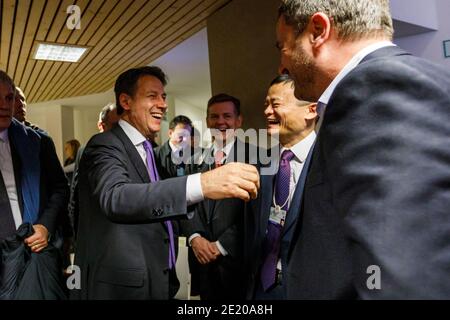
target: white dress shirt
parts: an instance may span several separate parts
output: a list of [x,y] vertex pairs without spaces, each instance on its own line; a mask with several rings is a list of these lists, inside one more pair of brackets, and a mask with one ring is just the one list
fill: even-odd
[[296,185],[303,169],[304,163],[313,144],[316,138],[316,132],[313,130],[310,134],[299,142],[289,149],[282,147],[280,150],[280,159],[282,153],[286,150],[290,150],[294,153],[294,157],[291,159],[290,164],[291,169],[290,174],[289,194],[288,203],[290,207],[290,205],[293,195],[295,191]]
[[[127,122],[123,120],[119,120],[119,124],[133,144],[137,150],[147,168],[146,153],[143,144],[147,139],[140,133],[137,129]],[[196,174],[190,175],[187,177],[186,190],[186,195],[187,205],[191,205],[199,202],[204,199],[201,184],[200,172]]]
[[7,192],[16,228],[17,229],[22,223],[22,215],[20,209],[18,196],[15,179],[13,163],[8,135],[8,128],[0,132],[0,169],[4,182]]
[[330,84],[318,100],[317,109],[319,116],[319,120],[316,126],[316,132],[318,133],[322,124],[325,111],[327,104],[335,89],[345,76],[349,74],[364,58],[373,52],[384,47],[393,46],[396,45],[389,41],[382,41],[377,43],[370,45],[356,53],[352,58],[339,73]]

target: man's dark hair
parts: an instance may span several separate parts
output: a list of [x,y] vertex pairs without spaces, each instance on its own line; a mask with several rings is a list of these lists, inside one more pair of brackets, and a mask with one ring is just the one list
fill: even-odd
[[231,102],[233,103],[236,115],[239,116],[240,114],[240,100],[235,97],[232,96],[224,93],[220,93],[220,94],[215,95],[209,99],[207,106],[207,114],[209,114],[209,107],[214,104],[218,103],[227,102]]
[[178,124],[181,124],[188,125],[192,128],[193,128],[192,121],[187,117],[183,115],[179,115],[175,117],[174,117],[170,123],[169,124],[169,129],[173,130]]
[[149,76],[153,76],[160,80],[164,86],[167,84],[167,77],[163,71],[159,67],[153,66],[145,66],[142,67],[130,69],[124,72],[117,78],[114,89],[115,93],[117,110],[117,114],[120,115],[124,112],[124,110],[119,101],[120,94],[124,93],[132,97],[135,95],[137,88],[137,83],[140,78],[147,75]]
[[292,85],[292,87],[294,87],[294,83],[292,78],[287,74],[281,74],[272,80],[270,84],[270,87],[274,85],[282,83],[284,84],[288,84],[288,83]]

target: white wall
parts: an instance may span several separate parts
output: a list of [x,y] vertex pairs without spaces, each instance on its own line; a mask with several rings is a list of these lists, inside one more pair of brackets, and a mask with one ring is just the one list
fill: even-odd
[[48,132],[53,139],[56,149],[58,157],[62,164],[63,160],[63,145],[64,141],[63,126],[63,115],[62,117],[63,110],[61,105],[54,105],[50,104],[39,108],[28,108],[28,114],[27,118],[31,123],[35,124],[40,128]]
[[[407,37],[397,38],[394,41],[397,45],[413,54],[433,61],[444,66],[446,68],[450,70],[450,58],[444,58],[443,45],[443,40],[450,40],[450,21],[449,17],[450,11],[450,0],[436,0],[436,10],[438,30]],[[418,17],[423,15],[424,10],[433,10],[433,6],[429,9],[412,6],[405,4],[404,11],[408,11],[410,16],[414,15]],[[423,1],[424,3],[429,1]]]
[[[391,0],[390,3],[391,12],[393,19],[399,20],[407,23],[431,29],[437,29],[439,25],[436,19],[437,11],[436,4],[436,0]],[[443,0],[447,2],[449,0]]]
[[27,108],[28,113],[27,120],[37,125],[48,132],[54,141],[59,159],[63,162],[63,152],[64,142],[71,139],[76,139],[80,141],[81,145],[85,145],[92,135],[98,133],[97,124],[99,114],[102,108],[107,104],[115,101],[113,92],[111,90],[104,93],[80,97],[69,98],[46,102],[29,104]]

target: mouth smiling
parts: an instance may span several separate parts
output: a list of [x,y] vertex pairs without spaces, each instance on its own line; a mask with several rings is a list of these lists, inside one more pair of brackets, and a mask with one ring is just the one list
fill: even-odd
[[151,112],[150,115],[155,119],[161,121],[163,117],[163,114],[161,113],[155,112]]
[[280,123],[280,121],[276,119],[267,119],[267,122],[269,126],[274,125],[279,125]]

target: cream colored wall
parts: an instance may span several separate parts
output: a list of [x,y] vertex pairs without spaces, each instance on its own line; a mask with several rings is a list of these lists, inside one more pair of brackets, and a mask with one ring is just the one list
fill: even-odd
[[74,108],[74,125],[75,123],[74,132],[74,137],[80,141],[81,145],[85,145],[91,137],[99,132],[97,126],[98,119],[101,108]]
[[[52,138],[54,142],[58,157],[62,164],[63,160],[63,147],[64,139],[67,135],[71,127],[73,131],[73,124],[62,123],[71,117],[66,115],[67,109],[60,105],[49,105],[44,107],[36,108],[28,108],[28,113],[27,118],[31,123],[35,124],[40,128],[48,132]],[[63,130],[63,127],[67,129]],[[63,117],[63,113],[65,114]]]
[[72,139],[76,139],[80,141],[81,145],[85,145],[93,134],[98,133],[97,124],[99,114],[103,106],[115,100],[112,90],[104,93],[80,97],[70,98],[47,102],[33,104],[29,104],[27,108],[28,113],[27,120],[38,125],[41,128],[47,131],[54,140],[57,153],[62,164],[64,159],[63,150],[65,141]]
[[279,0],[240,0],[231,2],[207,20],[207,24],[212,90],[213,94],[224,92],[238,97],[241,101],[244,120],[243,127],[264,128],[265,124],[263,113],[263,106],[268,86],[277,73],[279,61],[279,54],[275,47],[276,38],[275,33],[275,26],[277,18],[277,9],[279,5]]

